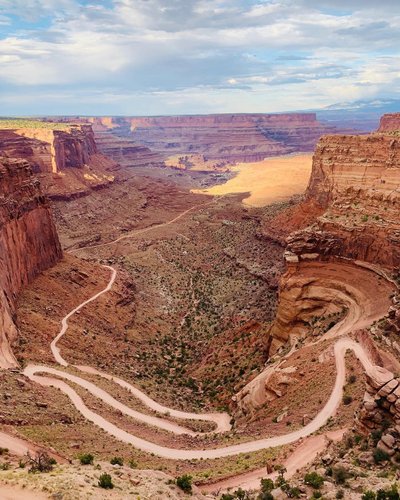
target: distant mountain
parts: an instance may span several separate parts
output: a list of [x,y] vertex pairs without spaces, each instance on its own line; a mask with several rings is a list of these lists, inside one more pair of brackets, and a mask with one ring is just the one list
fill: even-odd
[[376,99],[372,100],[363,100],[347,103],[340,103],[332,105],[322,110],[317,110],[317,117],[322,122],[342,128],[352,128],[364,131],[372,131],[377,129],[379,124],[379,120],[382,115],[386,113],[400,112],[400,99]]

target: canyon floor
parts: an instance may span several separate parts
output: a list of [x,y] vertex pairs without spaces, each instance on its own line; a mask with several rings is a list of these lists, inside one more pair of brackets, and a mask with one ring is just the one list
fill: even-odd
[[266,159],[260,162],[248,163],[240,163],[232,167],[231,171],[236,174],[226,182],[212,187],[193,191],[199,193],[205,193],[211,195],[222,195],[238,193],[246,193],[242,201],[246,205],[256,207],[262,207],[280,201],[286,201],[295,195],[301,194],[305,191],[310,177],[312,162],[312,154],[294,154],[294,155],[274,157]]
[[[130,481],[129,492],[144,498],[181,498],[166,488],[168,477],[190,472],[199,486],[252,471],[257,480],[262,469],[287,462],[300,446],[306,425],[315,422],[312,432],[341,434],[350,426],[364,389],[362,373],[371,366],[363,349],[346,355],[346,347],[355,346],[353,329],[368,326],[386,313],[394,285],[367,268],[347,278],[369,284],[365,300],[346,315],[327,316],[315,330],[312,342],[290,351],[281,348],[272,359],[267,360],[267,333],[276,314],[278,284],[283,268],[281,243],[264,237],[261,230],[269,220],[297,202],[309,179],[311,156],[301,155],[237,167],[238,176],[205,192],[189,192],[190,176],[179,172],[179,183],[153,176],[138,176],[136,171],[126,169],[118,182],[76,200],[53,202],[57,228],[65,253],[63,260],[36,279],[19,297],[17,319],[20,335],[15,354],[31,380],[22,377],[20,372],[1,373],[5,399],[13,399],[13,408],[3,408],[3,431],[17,430],[20,437],[41,444],[67,460],[75,460],[80,453],[90,452],[102,463],[117,455],[141,469],[159,469],[160,486],[150,494],[147,473],[121,471]],[[101,414],[113,427],[176,452],[161,458],[155,449],[141,450],[91,424],[63,391],[34,379],[30,363],[49,366],[59,383],[68,373],[68,384],[91,412]],[[236,409],[232,397],[276,361],[288,375],[284,393],[255,410],[249,418]],[[173,413],[151,410],[125,387],[116,387],[115,381],[86,371],[83,376],[81,367],[86,365],[129,382],[162,405],[177,410],[199,413],[229,412],[233,428],[220,434],[212,422],[175,418]],[[83,377],[133,410],[167,422],[170,427],[187,426],[191,432],[179,434],[142,422],[91,393],[70,377]],[[69,320],[68,329],[57,345],[69,366],[57,366],[50,345],[60,330],[61,320],[79,305],[95,295],[97,299],[81,308]],[[216,450],[238,445],[242,451],[226,457]],[[24,474],[7,474],[9,484],[24,484]],[[352,402],[340,406],[343,383]],[[332,274],[346,274],[345,266],[332,266]],[[270,448],[250,445],[259,440],[268,440]],[[84,482],[95,483],[96,472],[91,470]],[[336,336],[348,333],[339,350]],[[316,456],[312,445],[307,453],[301,448],[299,454]],[[58,491],[49,479],[47,487],[52,494]],[[110,266],[118,271],[111,283]],[[354,381],[345,380],[346,366]],[[372,295],[376,293],[382,300],[374,302]],[[291,433],[298,438],[284,440]],[[271,172],[277,181],[271,184]]]

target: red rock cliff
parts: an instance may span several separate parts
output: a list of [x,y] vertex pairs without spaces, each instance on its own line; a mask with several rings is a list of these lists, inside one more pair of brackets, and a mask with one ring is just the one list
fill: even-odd
[[400,113],[389,113],[391,114],[387,114],[383,115],[380,121],[380,125],[378,131],[383,133],[387,132],[391,132],[400,131]]
[[34,176],[28,162],[21,160],[0,158],[0,302],[0,367],[6,368],[17,365],[10,347],[17,334],[13,319],[13,314],[16,297],[21,287],[27,284],[40,272],[56,263],[60,259],[62,254],[56,231],[47,202],[40,191],[39,182]]
[[389,134],[371,134],[364,136],[326,136],[320,140],[315,152],[311,177],[302,209],[306,211],[308,206],[312,207],[319,206],[323,214],[307,229],[293,234],[288,241],[288,250],[296,257],[301,259],[303,254],[317,254],[321,257],[337,256],[369,262],[392,268],[400,265],[400,223],[399,219],[400,207],[400,138]]
[[[328,326],[314,323],[317,318],[328,318],[328,322],[338,318],[349,310],[358,311],[365,318],[374,314],[374,307],[379,304],[389,307],[388,297],[393,289],[391,283],[379,278],[379,274],[393,271],[400,266],[400,138],[391,131],[363,136],[326,136],[319,141],[314,155],[312,172],[304,202],[290,213],[291,218],[307,221],[308,226],[291,234],[287,240],[287,250],[285,254],[288,268],[281,280],[279,304],[276,319],[271,329],[271,353],[288,340],[309,335]],[[284,215],[274,226],[282,225]],[[267,227],[267,237],[271,229]]]
[[124,117],[92,118],[91,121],[96,130],[102,131],[109,130],[116,134],[131,138],[136,142],[147,147],[153,152],[161,154],[163,158],[180,154],[201,154],[207,159],[234,162],[263,160],[265,157],[299,151],[312,151],[320,135],[336,131],[333,127],[329,127],[318,122],[314,113],[292,113],[288,114],[231,114],[142,117]]

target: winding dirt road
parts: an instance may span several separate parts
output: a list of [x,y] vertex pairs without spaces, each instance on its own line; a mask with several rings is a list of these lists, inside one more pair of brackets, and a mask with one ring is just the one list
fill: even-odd
[[[119,440],[128,443],[141,450],[169,459],[211,459],[230,456],[290,444],[308,436],[317,431],[334,415],[341,401],[345,379],[345,355],[347,350],[352,350],[360,361],[368,374],[382,369],[371,364],[367,353],[360,344],[345,336],[355,327],[360,316],[357,305],[353,304],[354,308],[334,329],[334,336],[341,336],[334,346],[334,351],[337,373],[335,384],[328,401],[314,419],[302,428],[284,435],[255,440],[230,446],[225,446],[215,449],[179,449],[162,446],[135,436],[118,427],[87,407],[77,392],[62,379],[75,383],[114,408],[135,419],[177,434],[187,433],[192,435],[197,434],[166,419],[145,414],[132,409],[118,401],[105,391],[85,379],[56,368],[30,364],[22,371],[28,378],[44,386],[53,386],[65,393],[80,413],[88,420]],[[75,366],[84,373],[95,374],[112,381],[128,390],[148,407],[155,411],[170,415],[174,418],[203,420],[215,422],[218,433],[230,430],[229,415],[213,413],[199,414],[180,411],[166,407],[153,400],[133,385],[121,379],[87,366]],[[80,304],[63,318],[60,331],[51,343],[51,350],[57,363],[64,367],[68,367],[68,363],[61,355],[58,343],[68,330],[68,320],[77,312],[110,290],[115,282],[117,272],[112,266],[104,266],[111,271],[110,280],[105,288]],[[123,236],[111,242],[97,245],[86,249],[112,244],[158,227],[170,225],[197,207],[192,207],[170,221]],[[386,310],[381,309],[381,316],[386,315]],[[333,332],[327,332],[325,339],[330,336]]]

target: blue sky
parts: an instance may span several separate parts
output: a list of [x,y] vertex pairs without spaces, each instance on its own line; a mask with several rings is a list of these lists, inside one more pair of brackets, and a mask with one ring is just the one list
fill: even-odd
[[121,114],[140,115],[223,112],[274,112],[325,107],[340,102],[377,98],[400,98],[400,0],[215,0],[107,0],[95,2],[87,0],[0,0],[0,115],[63,114]]

